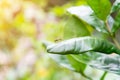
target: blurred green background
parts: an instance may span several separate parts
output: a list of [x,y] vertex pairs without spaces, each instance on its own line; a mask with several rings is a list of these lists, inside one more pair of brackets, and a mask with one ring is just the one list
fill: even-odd
[[[61,67],[48,56],[46,52],[42,46],[42,41],[45,40],[49,40],[55,42],[61,41],[63,36],[63,30],[64,26],[66,23],[66,19],[68,19],[66,10],[68,7],[77,5],[86,4],[83,0],[0,0],[0,80],[87,80],[79,74],[69,70],[63,67]],[[98,70],[88,67],[86,71],[87,75],[93,76],[96,80],[100,79],[99,78],[103,73],[102,71]],[[109,76],[112,75],[112,76],[105,80],[108,80],[114,76],[115,77],[119,77],[116,75],[112,74],[108,74]],[[92,31],[91,27],[89,30]],[[97,70],[99,73],[98,75]],[[115,80],[114,77],[113,80]]]

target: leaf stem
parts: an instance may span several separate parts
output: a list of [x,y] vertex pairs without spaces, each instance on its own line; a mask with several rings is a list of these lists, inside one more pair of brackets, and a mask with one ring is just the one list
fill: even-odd
[[[109,24],[108,25],[108,21],[106,21],[105,24],[110,36],[112,39],[117,48],[119,48],[120,50],[120,46],[114,35],[112,35]],[[100,80],[104,80],[106,75],[107,75],[107,71],[105,71],[101,78],[100,79]]]
[[100,79],[100,80],[104,80],[106,75],[107,75],[107,71],[105,71]]
[[111,32],[110,27],[107,21],[105,22],[106,26],[106,27],[110,35],[110,36],[112,39],[117,48],[119,48],[120,50],[120,46],[118,42],[115,37],[116,36],[113,36]]
[[115,38],[116,37],[112,37],[112,39],[117,47],[120,49],[120,46],[118,42]]

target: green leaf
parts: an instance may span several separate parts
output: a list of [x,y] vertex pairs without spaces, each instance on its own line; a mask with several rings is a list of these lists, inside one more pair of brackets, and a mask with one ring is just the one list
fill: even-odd
[[85,68],[86,70],[87,65],[83,63],[82,63],[78,60],[72,56],[71,55],[67,55],[67,59],[69,60],[69,65],[70,63],[72,67],[75,68],[75,71],[81,73],[82,77],[83,75],[84,77],[89,79],[92,80],[90,77],[86,76],[86,74],[84,72]]
[[113,5],[111,11],[112,12],[118,11],[120,8],[120,1],[118,0],[116,0]]
[[90,33],[86,27],[86,25],[79,19],[75,16],[70,16],[64,28],[64,39],[67,39],[81,36],[86,36],[90,35]]
[[49,54],[50,57],[56,62],[60,65],[68,69],[75,71],[75,70],[71,65],[69,62],[69,60],[68,60],[66,55],[61,55],[53,54]]
[[120,61],[120,55],[115,54],[107,55],[109,54],[104,54],[99,52],[89,51],[90,52],[85,52],[81,54],[76,54],[66,55],[50,54],[49,54],[51,58],[53,58],[56,62],[65,67],[71,70],[78,72],[80,72],[84,77],[89,78],[89,77],[84,74],[84,70],[85,70],[87,65],[90,65],[92,67],[106,71],[107,71],[120,75],[120,65],[119,67]]
[[53,54],[49,54],[49,55],[56,63],[57,61],[57,65],[58,64],[61,66],[73,71],[81,73],[82,76],[86,78],[91,79],[91,78],[85,75],[84,72],[85,68],[87,67],[86,64],[80,62],[73,58],[72,56],[68,55],[61,55]]
[[100,69],[106,71],[113,72],[111,73],[119,74],[120,76],[120,65],[119,67],[120,61],[120,56],[116,54],[109,55],[100,53],[98,52],[94,52],[90,51],[92,52],[85,52],[84,54],[72,55],[71,56],[77,60],[91,66],[95,68]]
[[[77,72],[79,72],[82,76],[91,80],[91,78],[84,74],[84,70],[86,69],[87,65],[78,61],[70,55],[63,55],[53,54],[49,54],[50,57],[56,62],[60,65],[70,70]],[[55,44],[47,41],[42,41],[43,43],[43,45],[45,48],[50,45]]]
[[76,6],[78,7],[74,7],[68,8],[68,10],[67,11],[71,14],[76,16],[80,19],[84,21],[100,32],[107,33],[108,33],[108,32],[104,23],[105,22],[101,20],[96,17],[92,9],[88,6]]
[[70,63],[75,69],[75,71],[80,72],[84,73],[82,72],[85,70],[86,66],[87,65],[82,64],[84,63],[79,64],[79,61],[78,61],[70,55],[67,55],[67,57]]
[[120,9],[120,1],[119,0],[115,0],[115,1],[112,6],[111,12],[111,16],[115,19],[115,18],[118,13]]
[[88,4],[93,10],[97,16],[99,19],[100,17],[100,19],[105,21],[110,12],[111,8],[111,4],[109,0],[86,0]]
[[114,19],[114,23],[111,30],[111,31],[114,35],[115,33],[120,27],[120,22],[119,24],[120,20],[120,1],[118,0],[116,0],[113,6],[112,7],[111,14]]
[[115,20],[113,26],[111,30],[112,33],[115,33],[120,27],[120,11],[115,18]]
[[105,53],[106,54],[115,53],[120,54],[120,50],[116,48],[113,44],[105,40],[101,39],[99,39],[91,37],[83,37],[81,38],[74,38],[69,40],[63,41],[59,43],[54,44],[47,47],[47,51],[50,53],[59,54],[64,54],[62,55],[69,54],[80,54],[84,52],[92,51]]

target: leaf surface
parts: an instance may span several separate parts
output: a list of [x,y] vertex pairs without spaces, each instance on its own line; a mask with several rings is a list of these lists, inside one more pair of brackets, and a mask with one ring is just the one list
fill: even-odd
[[78,6],[69,8],[68,9],[67,11],[71,14],[76,16],[80,19],[87,23],[100,32],[107,33],[108,33],[108,32],[104,23],[105,22],[101,20],[96,17],[92,9],[88,6]]
[[90,6],[97,16],[99,18],[104,21],[105,21],[107,17],[110,13],[111,8],[111,4],[109,0],[86,0],[89,6]]
[[83,54],[73,55],[71,55],[72,57],[79,61],[91,66],[95,68],[107,71],[120,75],[120,56],[116,54],[109,55],[100,53],[98,52],[94,52],[90,51],[92,52],[87,52]]
[[63,41],[49,46],[48,45],[47,50],[49,53],[60,54],[64,54],[62,55],[69,54],[83,54],[81,53],[91,51],[98,52],[99,52],[107,54],[115,53],[120,54],[120,50],[117,48],[111,43],[105,40],[91,37],[83,37],[81,38],[75,38],[68,40]]
[[86,27],[87,25],[84,24],[83,21],[82,21],[78,18],[75,16],[70,16],[64,28],[64,39],[75,38],[75,37],[86,36],[90,35],[90,33]]
[[78,60],[77,59],[70,55],[61,55],[53,54],[49,54],[50,57],[56,62],[57,62],[57,64],[61,65],[61,66],[73,71],[81,73],[82,76],[91,80],[91,78],[86,75],[85,76],[84,70],[86,69],[87,65],[86,65],[83,63],[82,63]]

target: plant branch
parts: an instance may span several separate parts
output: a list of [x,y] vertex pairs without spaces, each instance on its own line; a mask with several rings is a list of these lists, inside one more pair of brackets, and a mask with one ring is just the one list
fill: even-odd
[[120,49],[120,46],[118,42],[115,38],[114,36],[113,38],[112,38],[116,46]]
[[105,22],[106,26],[106,27],[112,39],[116,46],[116,47],[120,49],[120,46],[118,42],[115,38],[116,37],[112,35],[111,32],[110,27],[107,21]]
[[[107,21],[106,22],[105,21],[106,27],[110,35],[110,36],[112,39],[117,48],[119,48],[120,50],[120,46],[118,42],[115,37],[116,36],[113,36],[111,32],[110,27]],[[104,80],[106,75],[107,75],[107,72],[105,71],[101,78],[100,79],[100,80]]]

